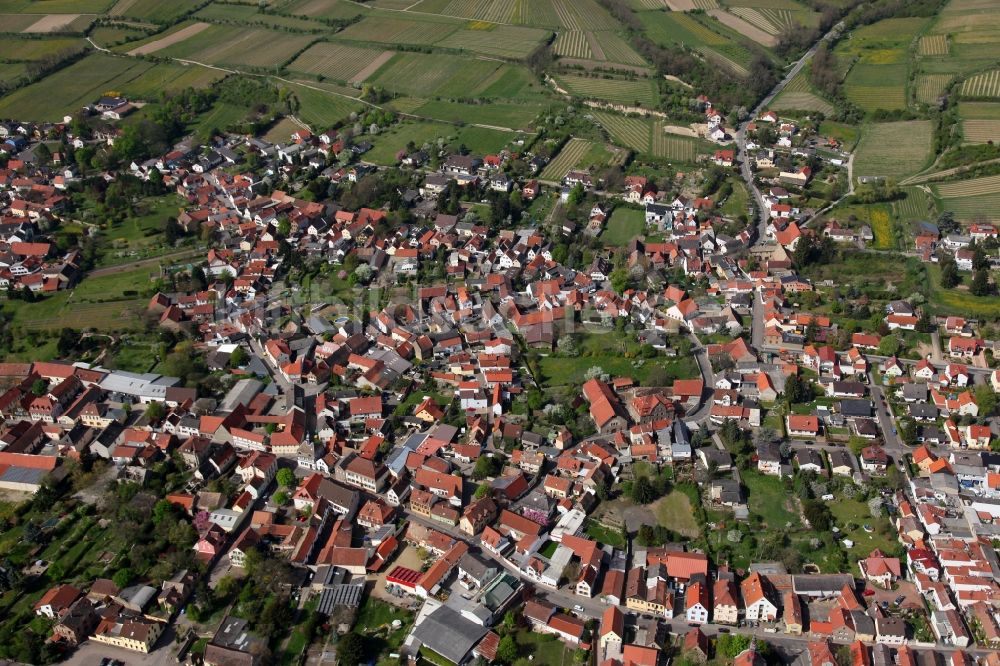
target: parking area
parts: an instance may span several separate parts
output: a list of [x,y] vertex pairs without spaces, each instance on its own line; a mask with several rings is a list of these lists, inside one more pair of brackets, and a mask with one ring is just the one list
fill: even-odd
[[[867,585],[865,600],[868,604],[876,603],[880,605],[887,604],[890,610],[896,603],[899,598],[899,608],[905,610],[922,610],[924,606],[921,596],[914,583],[907,581],[898,581],[893,590],[885,590],[871,584]],[[867,590],[871,590],[875,593],[867,596]]]
[[107,658],[113,659],[127,666],[176,666],[177,662],[175,653],[174,632],[171,626],[164,632],[157,644],[157,648],[150,654],[143,654],[125,649],[107,645],[90,640],[81,645],[72,656],[63,663],[69,666],[100,666],[102,659]]

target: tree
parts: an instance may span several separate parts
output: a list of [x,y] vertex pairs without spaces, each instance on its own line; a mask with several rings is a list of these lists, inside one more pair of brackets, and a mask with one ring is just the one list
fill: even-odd
[[609,277],[613,288],[618,294],[622,294],[628,287],[629,281],[629,276],[627,270],[624,268],[618,268],[613,270]]
[[279,506],[283,506],[287,504],[289,500],[288,492],[282,491],[278,491],[274,493],[273,498],[274,503]]
[[152,423],[156,423],[163,419],[166,413],[165,407],[163,403],[158,401],[151,401],[148,405],[145,411],[145,417]]
[[287,468],[280,468],[276,474],[276,478],[279,485],[286,488],[290,487],[296,484],[295,476],[291,469]]
[[518,651],[516,642],[510,634],[501,638],[497,648],[496,657],[497,661],[506,664],[512,664],[517,658]]
[[830,510],[824,503],[814,500],[807,500],[803,502],[803,515],[809,522],[812,528],[820,532],[825,532],[829,530],[832,522],[832,518]]
[[941,269],[940,283],[943,288],[950,289],[955,287],[961,282],[956,263],[953,259],[949,257],[942,262]]
[[46,393],[48,388],[48,384],[46,380],[42,379],[37,379],[32,383],[31,390],[32,394],[36,396],[41,396]]
[[364,642],[364,637],[353,631],[340,638],[336,645],[337,659],[338,663],[347,666],[358,666],[368,661],[366,654]]
[[131,582],[133,578],[133,572],[127,567],[120,569],[113,575],[112,580],[116,586],[120,589],[126,588]]
[[229,362],[230,367],[234,368],[238,368],[244,365],[247,360],[247,355],[245,349],[241,346],[237,346],[230,355]]
[[717,639],[716,646],[716,651],[728,658],[733,658],[749,648],[751,640],[750,636],[734,634],[720,634]]
[[980,269],[975,271],[969,289],[970,293],[976,296],[988,296],[991,292],[991,286],[989,279],[988,271],[985,269]]
[[490,477],[496,476],[502,469],[502,461],[495,456],[489,456],[483,455],[478,458],[474,467],[473,476],[474,480],[481,480]]
[[882,338],[878,347],[878,353],[883,356],[895,356],[899,351],[901,346],[899,336],[891,335]]
[[976,388],[975,395],[980,417],[990,417],[996,412],[998,401],[998,397],[989,384],[982,384]]
[[901,440],[908,446],[913,446],[916,444],[917,436],[917,429],[915,421],[911,418],[907,417],[899,420],[898,434]]
[[637,504],[643,505],[648,504],[656,500],[656,491],[653,485],[644,475],[635,480],[631,487],[630,498]]
[[474,494],[474,499],[481,499],[490,495],[492,488],[487,484],[483,484],[478,486]]

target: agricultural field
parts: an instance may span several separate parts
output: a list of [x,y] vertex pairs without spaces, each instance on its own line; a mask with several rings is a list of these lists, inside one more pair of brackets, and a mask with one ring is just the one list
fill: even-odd
[[832,114],[835,110],[832,104],[828,102],[816,93],[810,84],[807,72],[803,68],[771,103],[770,107],[776,111],[787,110],[795,110],[818,111],[828,115]]
[[605,129],[615,141],[640,153],[672,162],[693,163],[699,154],[709,151],[712,147],[709,143],[698,138],[683,136],[666,131],[666,126],[664,120],[622,116],[605,112],[595,112],[594,117]]
[[738,7],[731,12],[719,9],[711,10],[707,13],[721,23],[760,44],[770,48],[777,45],[776,35],[778,31],[777,27],[762,17],[756,10],[747,8],[741,15]]
[[521,12],[523,3],[510,0],[423,0],[415,4],[411,2],[406,4],[413,5],[412,11],[440,14],[473,20],[487,21],[497,23],[514,23]]
[[890,110],[902,109],[906,107],[907,64],[870,64],[860,63],[851,68],[845,81],[844,92],[846,97],[863,110],[871,112],[879,109]]
[[158,57],[176,58],[217,65],[224,65],[275,68],[283,64],[305,48],[316,37],[264,29],[225,25],[210,25],[183,40],[155,51]]
[[293,14],[315,19],[328,20],[348,19],[368,13],[368,9],[349,0],[291,0],[280,6],[280,10]]
[[374,65],[375,70],[367,71],[368,76],[392,57],[394,52],[329,42],[321,42],[311,46],[290,64],[287,69],[295,72],[348,82],[363,81],[368,77],[359,75]]
[[1000,120],[1000,103],[988,102],[962,101],[958,106],[959,115],[964,119],[996,119]]
[[0,61],[20,61],[25,62],[36,61],[68,51],[75,51],[83,48],[87,45],[84,40],[72,37],[57,37],[32,39],[10,36],[5,36],[0,42]]
[[559,33],[553,45],[553,49],[556,54],[563,57],[582,59],[593,59],[594,55],[588,39],[587,33],[579,31],[566,31]]
[[144,37],[145,33],[139,30],[123,26],[100,26],[95,28],[90,32],[89,37],[99,46],[105,47],[138,39]]
[[161,90],[175,90],[190,86],[206,86],[222,77],[222,73],[202,68],[168,64],[157,64],[145,61],[98,54],[93,54],[39,81],[15,91],[0,100],[0,117],[20,117],[29,109],[35,119],[54,121],[92,102],[106,90],[118,90],[138,98],[156,96]]
[[463,144],[472,152],[480,154],[496,153],[510,142],[514,135],[504,131],[469,126],[458,128],[448,124],[421,121],[397,124],[375,137],[369,137],[374,144],[374,148],[363,156],[365,160],[376,164],[388,166],[396,163],[396,153],[405,147],[411,140],[416,146],[437,145],[439,141],[450,144],[456,147]]
[[908,75],[908,57],[910,45],[916,34],[925,27],[927,20],[922,18],[890,18],[854,30],[848,39],[842,40],[835,49],[841,59],[848,62],[856,59],[856,63],[848,72],[844,82],[844,93],[847,98],[865,111],[872,112],[879,109],[893,110],[906,108],[906,90]]
[[615,142],[641,153],[650,153],[652,130],[652,123],[649,119],[634,117],[628,117],[606,112],[593,112],[593,116],[608,133]]
[[516,129],[527,129],[532,126],[542,107],[534,104],[506,104],[500,101],[492,103],[479,105],[439,100],[424,101],[416,99],[418,103],[409,108],[407,112],[444,121],[452,122],[473,120],[479,124]]
[[951,74],[921,74],[917,76],[916,85],[916,98],[918,102],[926,104],[934,104],[945,91],[946,87],[953,77]]
[[658,90],[655,82],[649,79],[639,79],[635,80],[589,77],[578,75],[558,75],[554,77],[560,87],[575,96],[587,99],[594,99],[627,105],[654,106],[658,103]]
[[602,32],[592,33],[595,37],[599,47],[603,53],[607,62],[638,66],[643,66],[647,64],[641,55],[636,52],[621,36],[613,32],[604,31]]
[[514,59],[521,59],[527,57],[534,50],[551,34],[547,31],[524,27],[489,24],[482,25],[473,23],[473,27],[455,31],[437,43],[439,47],[458,49],[495,56]]
[[675,162],[693,163],[699,154],[712,150],[712,145],[703,140],[680,136],[665,131],[663,120],[654,120],[653,125],[651,152],[653,156]]
[[571,138],[563,147],[555,158],[547,164],[540,177],[544,180],[558,182],[581,161],[591,148],[593,144],[588,140],[577,138]]
[[941,209],[953,212],[957,220],[968,221],[981,218],[996,222],[1000,219],[1000,176],[990,176],[962,181],[944,183],[933,186],[935,192],[941,200]]
[[1000,98],[1000,69],[995,69],[970,77],[965,81],[961,87],[961,96],[968,98]]
[[997,143],[1000,139],[1000,120],[994,119],[968,119],[962,121],[963,143],[974,144]]
[[32,14],[0,14],[0,32],[5,33],[19,33],[30,27],[38,21],[39,16]]
[[210,21],[224,21],[253,23],[302,31],[328,31],[329,27],[324,24],[304,17],[300,18],[264,13],[260,12],[257,6],[251,5],[244,5],[212,3],[194,13],[193,18]]
[[948,36],[944,34],[938,34],[934,35],[926,35],[920,38],[917,51],[919,56],[947,56],[949,51]]
[[203,0],[171,0],[167,2],[160,0],[118,0],[111,9],[109,13],[113,16],[123,16],[167,25],[179,17],[203,4]]
[[918,120],[875,124],[867,129],[862,137],[856,152],[853,171],[855,176],[880,176],[888,178],[898,178],[915,173],[925,166],[931,156],[932,142],[932,125],[930,121]]
[[392,91],[423,98],[438,96],[452,98],[496,97],[510,99],[522,97],[526,89],[532,82],[527,71],[521,68],[494,60],[471,58],[459,58],[443,54],[398,53],[365,81]]
[[694,15],[655,11],[641,13],[647,35],[651,40],[662,45],[681,44],[697,51],[737,74],[743,76],[747,74],[746,68],[751,60],[751,53],[741,40],[742,36],[717,23],[710,27],[697,19]]
[[284,86],[295,95],[299,103],[297,115],[301,120],[315,128],[328,128],[346,119],[351,113],[362,109],[362,104],[358,101],[318,89],[320,86],[308,86],[304,84],[291,84]]
[[902,189],[905,196],[901,199],[892,202],[892,213],[897,220],[905,224],[914,221],[936,218],[935,201],[923,189],[916,187],[907,187]]
[[1,0],[0,5],[0,12],[15,14],[23,13],[28,14],[55,14],[78,13],[98,14],[106,12],[115,0]]
[[423,15],[413,18],[399,13],[395,13],[390,16],[378,15],[371,15],[337,33],[338,38],[345,40],[386,44],[431,45],[439,43],[464,25],[458,21]]

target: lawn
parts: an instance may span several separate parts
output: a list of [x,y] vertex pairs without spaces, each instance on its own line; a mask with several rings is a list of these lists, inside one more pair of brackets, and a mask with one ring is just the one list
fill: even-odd
[[626,544],[619,530],[611,529],[594,520],[589,520],[585,528],[586,535],[603,544],[610,545],[614,547],[623,548]]
[[531,128],[542,107],[534,104],[507,104],[500,102],[481,104],[466,104],[445,100],[431,100],[415,108],[412,112],[417,115],[452,122],[474,120],[479,124],[520,129]]
[[[849,561],[853,563],[867,556],[877,547],[885,552],[892,552],[899,548],[898,542],[895,538],[889,521],[884,515],[879,518],[873,518],[866,503],[851,499],[840,497],[836,501],[828,504],[837,526],[842,532],[840,539],[847,538],[854,542],[853,548],[848,549]],[[862,527],[867,524],[875,530],[868,534]],[[846,529],[849,524],[854,527],[850,530]]]
[[650,509],[654,511],[660,525],[684,536],[690,538],[695,538],[699,536],[701,531],[695,520],[690,500],[686,494],[677,490],[672,491],[651,505]]
[[964,316],[981,317],[990,319],[995,318],[1000,310],[1000,296],[974,296],[964,288],[943,289],[940,285],[940,266],[935,264],[928,264],[929,303],[936,314],[947,315],[951,314]]
[[721,209],[721,213],[725,216],[733,218],[747,214],[747,209],[749,202],[749,196],[745,186],[742,180],[737,178],[731,178],[732,192],[722,204]]
[[741,477],[748,494],[748,505],[751,513],[760,516],[768,527],[779,529],[790,523],[795,527],[801,522],[797,511],[793,511],[788,505],[794,501],[789,498],[789,494],[783,482],[776,477],[768,476],[751,469],[741,472]]
[[604,245],[609,246],[625,247],[632,239],[643,235],[645,228],[645,214],[643,210],[623,207],[619,207],[614,210],[600,238]]
[[573,652],[563,644],[557,637],[547,634],[542,634],[526,630],[519,630],[515,635],[519,656],[527,657],[531,656],[533,662],[547,666],[567,666],[573,663]]
[[644,362],[640,359],[626,358],[617,353],[609,352],[584,358],[556,357],[543,357],[540,362],[544,379],[543,384],[547,387],[561,386],[582,383],[589,368],[597,366],[613,377],[622,376],[631,377],[646,386],[653,375],[654,369],[663,368],[668,382],[678,379],[699,377],[699,371],[697,365],[691,357],[672,359],[661,357]]

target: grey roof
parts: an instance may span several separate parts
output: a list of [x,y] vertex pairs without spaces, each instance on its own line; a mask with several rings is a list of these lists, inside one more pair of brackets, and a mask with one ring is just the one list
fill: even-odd
[[163,401],[166,397],[166,388],[180,384],[180,378],[163,376],[153,373],[135,373],[115,370],[109,373],[100,383],[100,387],[106,391],[119,394]]
[[850,574],[817,574],[813,575],[793,575],[793,589],[797,594],[822,593],[834,594],[840,592],[846,584],[854,588],[854,577]]
[[846,416],[862,416],[867,417],[872,415],[872,405],[871,401],[854,399],[855,400],[841,400],[839,404],[840,406],[840,412]]
[[247,405],[263,388],[263,383],[255,379],[249,378],[245,378],[238,381],[225,396],[219,408],[223,412],[231,412],[239,405]]
[[429,614],[413,630],[412,635],[419,643],[456,664],[462,663],[466,657],[487,632],[487,628],[474,623],[466,619],[458,612],[446,606],[441,606]]
[[360,581],[356,583],[346,584],[324,587],[321,593],[317,608],[317,611],[326,615],[331,615],[335,607],[341,606],[353,608],[359,607],[364,588],[364,581]]
[[12,467],[5,470],[0,477],[0,482],[7,483],[27,484],[40,485],[48,472],[46,470],[22,467]]

